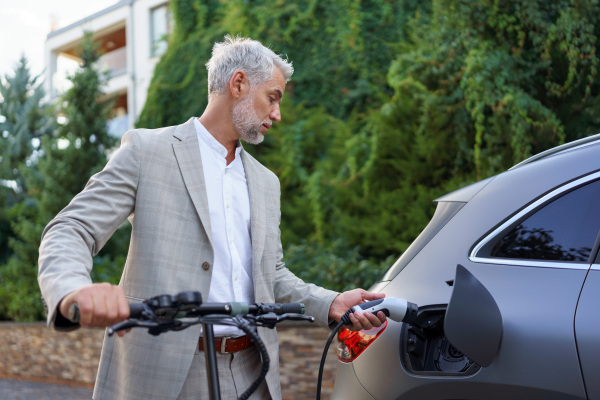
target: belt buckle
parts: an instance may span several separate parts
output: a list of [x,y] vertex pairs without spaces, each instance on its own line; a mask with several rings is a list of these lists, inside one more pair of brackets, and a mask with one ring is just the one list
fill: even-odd
[[228,354],[230,353],[226,351],[226,344],[227,340],[234,339],[234,337],[222,337],[219,352],[222,354]]

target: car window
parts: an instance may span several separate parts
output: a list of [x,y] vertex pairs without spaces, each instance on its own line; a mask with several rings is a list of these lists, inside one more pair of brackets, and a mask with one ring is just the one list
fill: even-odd
[[516,224],[492,246],[487,248],[491,250],[488,256],[500,258],[561,261],[572,262],[586,262],[589,258],[600,227],[600,181],[594,181],[571,191],[554,200]]

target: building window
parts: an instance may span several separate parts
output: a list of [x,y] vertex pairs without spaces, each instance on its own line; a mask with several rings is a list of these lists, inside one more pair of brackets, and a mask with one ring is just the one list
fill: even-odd
[[171,16],[168,8],[168,4],[164,4],[151,10],[151,22],[151,57],[158,56],[163,54],[167,47],[167,36],[171,30]]

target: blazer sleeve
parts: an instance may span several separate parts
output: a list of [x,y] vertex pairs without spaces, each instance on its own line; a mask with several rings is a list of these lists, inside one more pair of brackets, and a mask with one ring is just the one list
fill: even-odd
[[339,293],[331,290],[326,289],[310,283],[306,283],[291,272],[281,260],[277,265],[276,281],[275,286],[275,296],[278,302],[297,302],[304,303],[306,308],[306,314],[315,317],[315,323],[320,326],[324,327],[328,327],[330,323],[328,316],[330,305]]
[[[324,327],[328,327],[330,322],[328,318],[329,309],[334,299],[339,293],[316,285],[311,283],[307,283],[298,277],[287,268],[283,260],[283,255],[280,230],[278,226],[279,236],[276,251],[276,268],[274,289],[276,301],[281,302],[300,302],[305,304],[306,310],[306,314],[315,317],[315,323],[320,326]],[[281,218],[280,205],[280,196],[277,196],[276,211],[280,222]],[[275,177],[278,192],[280,193],[279,180]]]
[[[134,212],[139,166],[138,150],[140,141],[134,130],[124,134],[120,148],[113,155],[103,170],[91,177],[85,188],[49,223],[43,232],[39,252],[39,264],[38,281],[47,310],[47,321],[49,326],[57,321],[57,307],[61,299],[73,291],[92,283],[90,276],[93,263],[91,258],[97,254],[120,225]],[[59,317],[58,321],[62,322],[67,321]]]

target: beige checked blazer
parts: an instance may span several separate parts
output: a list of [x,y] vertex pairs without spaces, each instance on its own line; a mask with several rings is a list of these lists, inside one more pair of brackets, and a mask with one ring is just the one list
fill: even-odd
[[[120,284],[131,301],[137,301],[161,294],[173,294],[183,290],[199,290],[207,299],[213,268],[213,254],[207,197],[198,142],[193,119],[181,125],[153,130],[136,129],[123,135],[121,146],[102,171],[92,177],[85,188],[45,229],[40,247],[38,280],[48,309],[48,324],[54,323],[58,302],[68,293],[91,283],[89,273],[92,267],[92,256],[98,252],[118,227],[128,218],[133,226],[129,251]],[[200,327],[196,326],[180,332],[170,332],[154,338],[143,329],[133,330],[122,338],[105,336],[93,399],[176,399],[189,370],[198,339]],[[243,150],[241,156],[246,173],[251,206],[251,226],[253,275],[256,302],[304,302],[308,315],[315,316],[317,324],[327,327],[329,307],[337,293],[304,282],[291,273],[283,264],[280,237],[280,187],[277,177]],[[266,382],[274,399],[281,398],[278,368],[278,338],[274,330],[259,327],[259,333],[269,351],[272,365]]]

